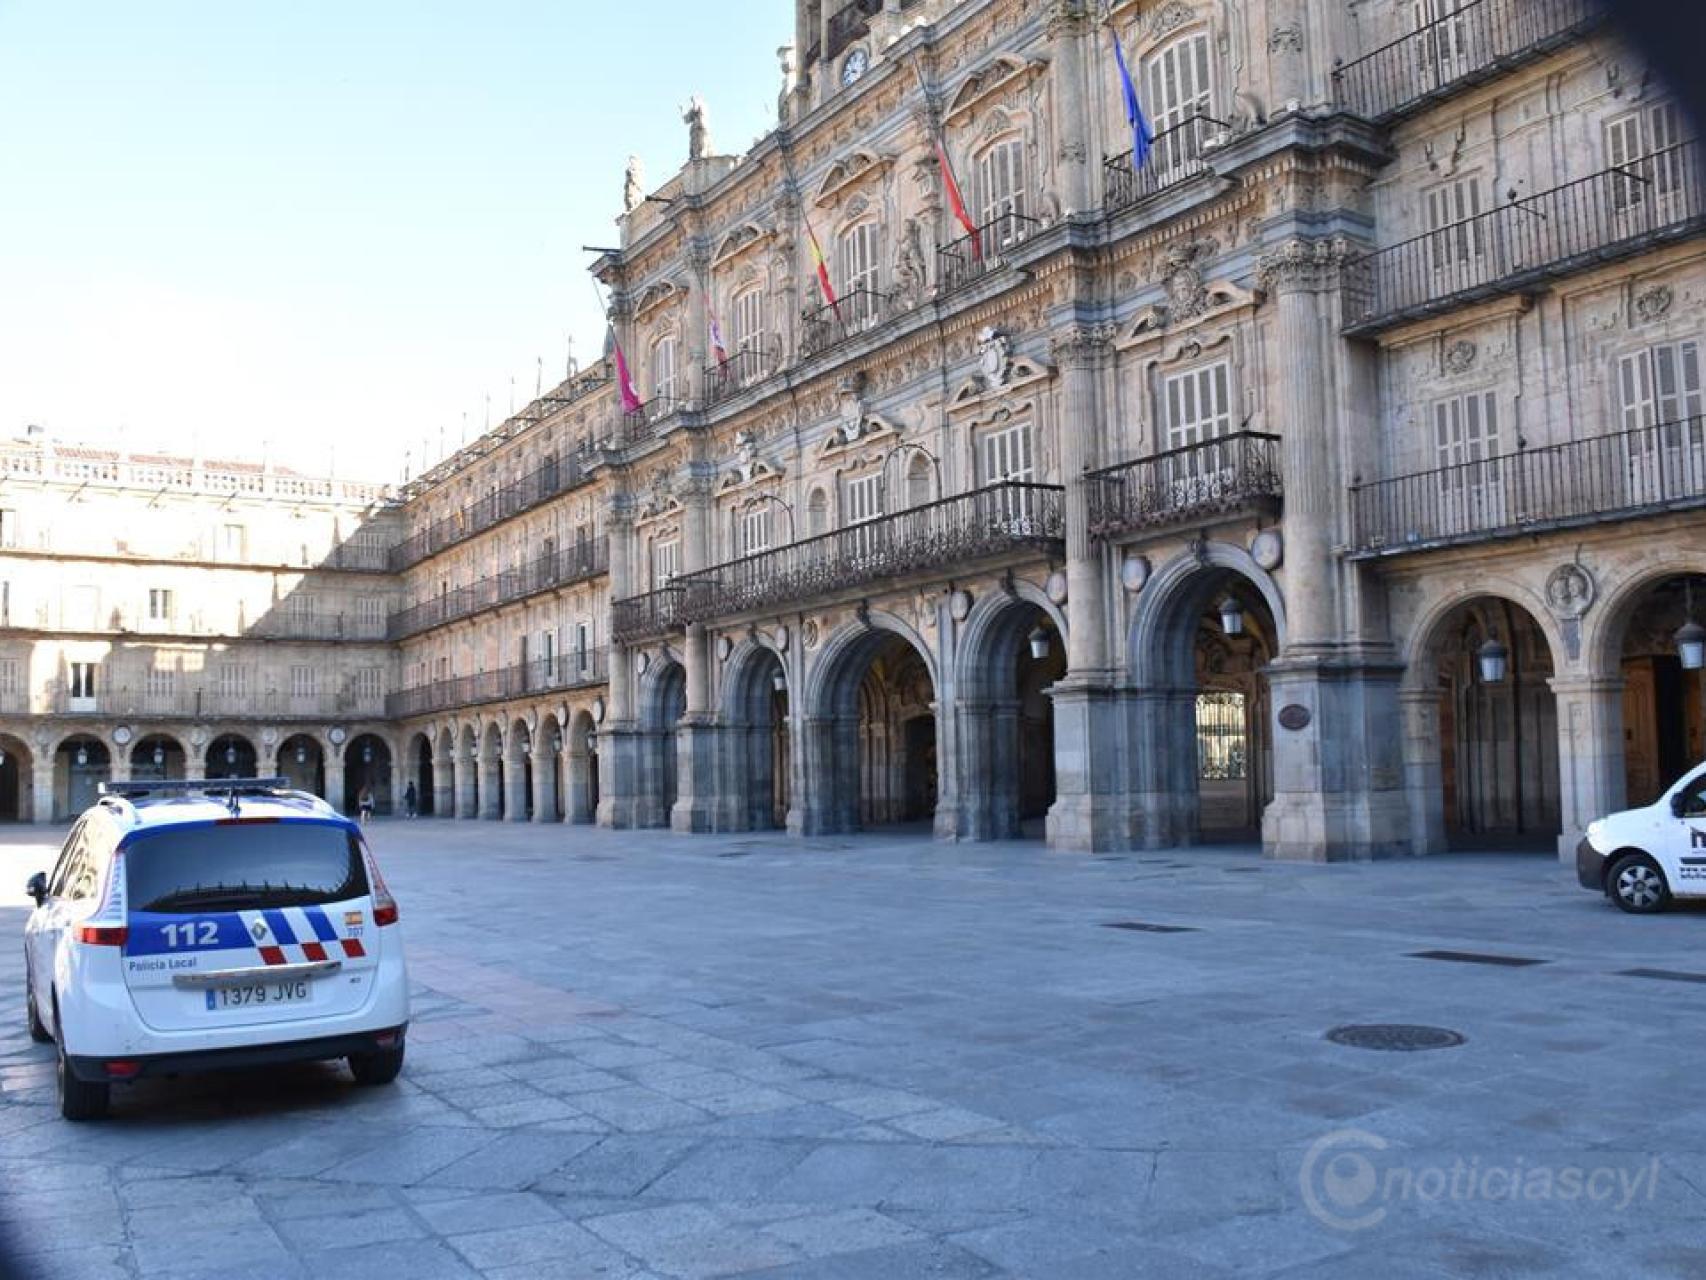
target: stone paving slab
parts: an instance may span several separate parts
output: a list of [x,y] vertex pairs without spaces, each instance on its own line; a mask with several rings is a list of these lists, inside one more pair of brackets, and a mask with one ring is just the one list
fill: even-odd
[[[1638,968],[1703,972],[1700,910],[1630,919],[1578,889],[1552,859],[1493,853],[1330,868],[1263,864],[1250,850],[1202,849],[1102,858],[1052,854],[1038,844],[942,845],[905,834],[805,842],[424,821],[379,823],[371,834],[400,900],[416,998],[407,1069],[395,1087],[364,1091],[333,1064],[144,1083],[120,1094],[108,1123],[67,1126],[53,1109],[51,1056],[24,1034],[19,947],[0,947],[0,1229],[27,1243],[20,1273],[68,1277],[235,1276],[532,1277],[1026,1278],[1239,1277],[1706,1276],[1706,1116],[1697,1081],[1706,1046],[1706,987],[1622,975]],[[1345,1048],[1322,1038],[1333,1025],[1412,1021],[1460,1030],[1462,1047],[1407,1055]],[[0,932],[22,929],[22,881],[53,855],[43,832],[0,833]],[[1418,959],[1421,950],[1487,951],[1545,962],[1517,969]],[[1129,922],[1185,926],[1176,934],[1104,927]]]

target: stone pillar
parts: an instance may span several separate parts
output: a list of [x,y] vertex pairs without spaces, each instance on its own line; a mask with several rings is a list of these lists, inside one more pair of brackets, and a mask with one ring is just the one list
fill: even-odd
[[436,753],[433,762],[433,788],[432,799],[434,816],[438,818],[449,818],[457,816],[456,781],[454,755],[455,749],[452,745],[450,759],[445,759]]
[[55,810],[55,789],[54,785],[55,756],[38,752],[33,761],[31,784],[33,812],[33,822],[40,824],[54,823],[60,819]]
[[514,823],[526,821],[527,758],[520,743],[509,747],[502,758],[504,795],[503,820]]
[[477,776],[478,757],[459,746],[454,747],[452,759],[454,775],[454,818],[469,820],[478,818]]
[[858,800],[858,755],[854,733],[844,731],[844,723],[840,717],[829,715],[803,715],[800,725],[801,782],[798,805],[800,834],[809,836],[838,833],[849,829],[847,824],[850,813],[855,817]]
[[[390,769],[391,774],[390,803],[391,816],[400,817],[405,813],[404,792],[408,780],[406,763],[393,751]],[[417,806],[421,797],[417,796]]]
[[[639,825],[640,753],[644,742],[635,720],[635,652],[612,638],[608,651],[608,698],[605,720],[596,726],[599,740],[598,763],[600,771],[596,820],[600,826],[625,829]],[[637,592],[632,510],[624,495],[618,495],[606,518],[609,553],[609,594],[612,601],[630,598]]]
[[115,747],[110,750],[109,780],[113,782],[126,782],[132,779],[132,766],[129,751],[130,743],[123,748]]
[[[695,622],[687,625],[683,657],[686,680],[686,708],[676,732],[677,766],[677,799],[666,821],[673,830],[687,832],[706,832],[714,829],[717,804],[716,773],[716,728],[713,707],[710,637],[702,624]],[[712,476],[701,474],[693,476],[685,487],[683,515],[683,556],[685,572],[692,573],[708,567],[712,561],[711,496]]]
[[1561,832],[1557,843],[1560,861],[1573,865],[1576,846],[1592,821],[1624,808],[1627,802],[1623,734],[1622,701],[1624,682],[1620,677],[1588,676],[1561,676],[1547,682],[1555,695],[1559,742]]
[[1410,851],[1416,855],[1446,850],[1446,832],[1443,769],[1440,741],[1440,692],[1425,688],[1402,688],[1399,694],[1406,796],[1410,821]]
[[478,797],[480,818],[489,821],[502,820],[504,804],[504,772],[501,748],[498,754],[488,755],[483,752],[478,756],[479,780]]
[[1263,816],[1264,854],[1270,858],[1306,861],[1359,859],[1408,852],[1412,837],[1406,794],[1397,690],[1401,670],[1383,647],[1351,639],[1339,592],[1340,563],[1334,552],[1345,489],[1336,442],[1341,436],[1326,392],[1339,340],[1334,306],[1345,247],[1333,242],[1292,240],[1260,259],[1259,274],[1278,311],[1273,349],[1284,353],[1273,382],[1271,429],[1282,436],[1285,648],[1267,670],[1273,717],[1274,797]]
[[325,800],[340,812],[344,811],[345,767],[341,749],[336,749],[326,754],[324,768],[326,795]]
[[204,748],[192,745],[187,748],[184,759],[184,774],[185,780],[201,781],[206,779],[206,768]]
[[1053,50],[1051,73],[1059,108],[1055,113],[1053,149],[1057,158],[1055,185],[1062,212],[1069,215],[1096,208],[1100,192],[1095,191],[1091,155],[1098,153],[1099,131],[1092,126],[1089,93],[1085,80],[1085,45],[1098,31],[1085,6],[1052,5],[1046,30]]
[[1065,489],[1065,531],[1068,587],[1067,616],[1067,674],[1049,690],[1054,704],[1056,799],[1047,818],[1048,843],[1053,848],[1103,852],[1128,846],[1131,838],[1129,780],[1118,762],[1130,760],[1120,748],[1122,730],[1108,630],[1107,578],[1102,551],[1089,532],[1091,487],[1086,475],[1100,463],[1094,448],[1106,432],[1097,392],[1098,368],[1108,342],[1102,331],[1081,327],[1065,330],[1051,345],[1062,379],[1061,414],[1057,432],[1061,453],[1061,476]]
[[1300,107],[1309,105],[1312,97],[1309,84],[1308,41],[1304,0],[1269,0],[1269,20],[1267,26],[1267,45],[1272,89],[1271,94],[1272,110],[1277,113],[1287,110],[1294,103]]
[[[553,823],[558,821],[557,810],[557,772],[560,753],[552,749],[551,742],[541,740],[536,746],[532,756],[533,778],[533,809],[532,820],[536,823]],[[538,736],[544,738],[543,731]]]

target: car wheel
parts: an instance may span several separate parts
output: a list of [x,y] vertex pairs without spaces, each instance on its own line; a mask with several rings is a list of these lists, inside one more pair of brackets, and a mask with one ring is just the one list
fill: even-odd
[[400,1072],[404,1061],[404,1045],[400,1041],[395,1047],[366,1054],[349,1055],[348,1061],[351,1073],[358,1084],[375,1086],[388,1084],[394,1081]]
[[26,1015],[28,1031],[32,1040],[38,1043],[50,1043],[53,1038],[40,1018],[39,1011],[33,993],[33,982],[29,976],[28,963],[26,959]]
[[[110,1100],[110,1085],[105,1082],[87,1082],[76,1077],[70,1068],[65,1050],[62,1030],[57,1044],[56,1071],[59,1103],[62,1116],[68,1121],[79,1122],[104,1118],[107,1114]],[[59,1025],[58,1008],[55,1003],[55,1022]]]
[[1649,914],[1663,909],[1671,895],[1661,869],[1645,854],[1627,854],[1617,860],[1611,867],[1607,877],[1607,891],[1617,906],[1628,913]]

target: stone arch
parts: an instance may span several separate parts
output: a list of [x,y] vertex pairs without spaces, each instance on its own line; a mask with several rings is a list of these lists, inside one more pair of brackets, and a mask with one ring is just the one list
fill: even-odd
[[276,754],[276,772],[288,779],[294,788],[326,797],[326,754],[322,743],[316,735],[306,732],[289,735],[280,742]]
[[[1555,622],[1534,594],[1505,578],[1484,579],[1482,590],[1466,589],[1447,594],[1426,609],[1410,633],[1400,697],[1403,714],[1403,752],[1413,852],[1433,852],[1452,847],[1513,848],[1542,841],[1551,846],[1560,830],[1564,787],[1559,755],[1559,713],[1554,687],[1561,652]],[[1486,678],[1480,652],[1491,639],[1505,648],[1504,670],[1496,681]]]
[[225,731],[213,736],[206,750],[204,758],[206,777],[210,779],[257,776],[258,752],[253,742],[244,733]]
[[407,736],[402,773],[405,788],[398,807],[405,816],[433,815],[435,809],[435,766],[433,737],[426,729],[419,729]]
[[375,814],[390,814],[396,811],[396,798],[393,792],[395,750],[388,734],[367,729],[352,735],[343,749],[343,812],[352,814],[359,812],[360,798],[365,788],[370,790]]
[[457,741],[450,725],[440,725],[436,734],[433,761],[433,813],[439,817],[454,817],[458,815],[456,787],[457,753]]
[[722,776],[717,790],[725,802],[719,825],[732,831],[787,828],[792,804],[792,732],[785,658],[768,637],[744,640],[727,659],[720,698],[721,744],[717,763]]
[[489,820],[500,820],[504,817],[505,793],[503,771],[504,749],[503,731],[499,722],[488,718],[480,731],[477,761],[478,777],[479,817]]
[[802,734],[806,775],[800,828],[807,834],[848,831],[899,821],[935,819],[943,778],[938,743],[943,742],[939,670],[933,654],[914,629],[888,613],[872,613],[829,638],[806,683]]
[[[989,592],[975,604],[958,634],[954,726],[958,788],[956,834],[970,839],[1007,839],[1021,836],[1028,821],[1040,826],[1055,798],[1053,706],[1047,689],[1066,674],[1066,616],[1040,589],[1028,582],[1015,580],[1010,591]],[[1032,636],[1046,649],[1042,659],[1032,655]]]
[[159,730],[148,730],[140,733],[129,753],[130,777],[134,780],[167,780],[182,779],[187,776],[188,753],[182,741],[174,734]]
[[562,799],[564,792],[564,757],[565,735],[556,710],[546,708],[537,712],[537,728],[533,758],[533,782],[534,792],[533,817],[536,822],[554,823],[563,821]]
[[568,758],[565,820],[580,826],[596,821],[598,794],[597,729],[591,712],[583,707],[572,713],[566,739]]
[[53,805],[55,817],[62,820],[73,818],[97,802],[99,784],[111,780],[113,756],[109,743],[98,734],[85,731],[74,731],[64,736],[56,746],[53,755]]
[[[1132,785],[1138,842],[1149,848],[1195,844],[1209,838],[1259,843],[1263,811],[1273,795],[1271,706],[1264,669],[1284,648],[1286,623],[1283,600],[1276,583],[1241,547],[1207,542],[1171,560],[1154,574],[1132,612],[1127,644],[1127,661],[1135,690],[1129,720]],[[1221,604],[1229,598],[1239,605],[1243,626],[1237,635],[1228,634],[1219,618]]]
[[0,733],[0,823],[17,822],[30,822],[35,820],[35,757],[29,746],[21,737],[8,733]]
[[[1619,670],[1624,639],[1629,626],[1654,588],[1671,579],[1706,577],[1706,557],[1659,550],[1655,558],[1644,561],[1638,572],[1616,583],[1583,618],[1582,650],[1587,673],[1593,675],[1615,675]],[[1706,596],[1696,586],[1693,605],[1702,623],[1706,626]]]
[[679,792],[676,728],[686,711],[686,672],[682,664],[672,656],[654,656],[641,676],[637,693],[639,748],[639,780],[636,825],[646,827],[668,827]]
[[504,735],[503,771],[504,775],[504,819],[511,822],[527,821],[531,817],[534,799],[534,758],[537,753],[537,743],[525,716],[518,715],[511,718]]

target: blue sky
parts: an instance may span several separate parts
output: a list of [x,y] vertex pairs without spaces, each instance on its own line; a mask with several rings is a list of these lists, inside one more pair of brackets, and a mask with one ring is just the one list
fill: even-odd
[[783,0],[655,0],[627,5],[495,0],[0,0],[0,436],[40,422],[61,438],[122,440],[131,446],[272,457],[352,475],[396,479],[405,448],[419,456],[482,426],[489,392],[493,422],[532,394],[540,356],[547,386],[561,372],[569,333],[583,362],[597,350],[602,328],[580,246],[613,244],[626,156],[643,158],[648,186],[660,185],[687,155],[680,107],[694,91],[707,99],[714,148],[738,154],[772,124],[779,81],[775,49],[792,37],[792,7]]

